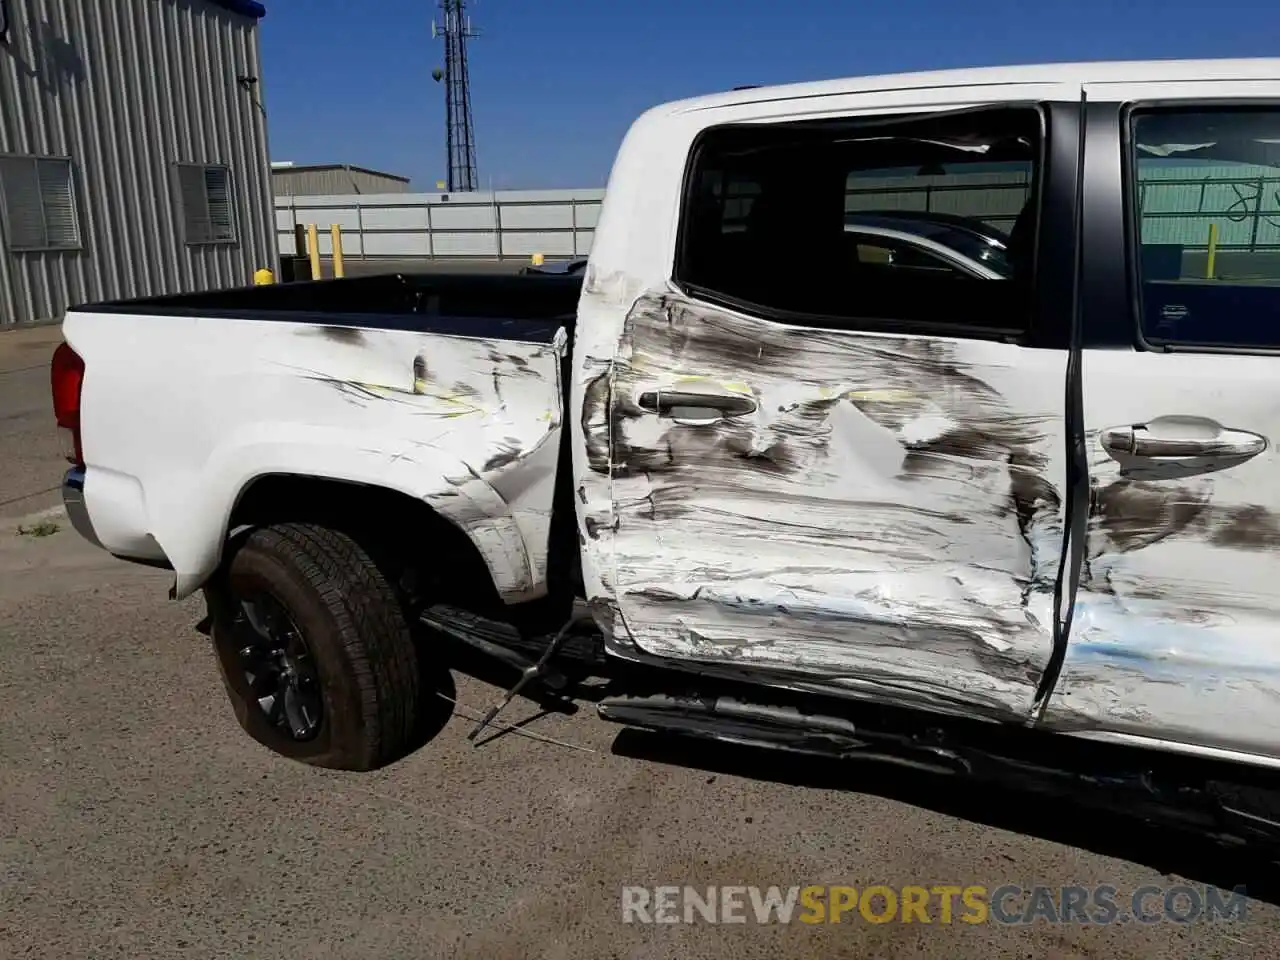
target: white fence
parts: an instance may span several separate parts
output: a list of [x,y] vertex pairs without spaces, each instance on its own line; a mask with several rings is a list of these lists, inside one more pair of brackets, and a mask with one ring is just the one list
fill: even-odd
[[[344,255],[349,258],[526,259],[538,252],[552,259],[588,255],[605,190],[516,191],[452,194],[399,194],[278,197],[275,202],[280,250],[293,251],[295,225],[317,224],[322,256],[331,254],[330,225],[337,224],[342,229]],[[918,209],[970,214],[1008,230],[1027,195],[1026,175],[979,174],[902,178],[880,178],[866,182],[850,181],[845,209]]]
[[322,256],[331,254],[330,224],[341,227],[344,257],[353,258],[527,259],[537,252],[554,259],[588,254],[604,193],[603,189],[446,194],[393,194],[314,197],[279,197],[274,201],[281,253],[293,252],[295,225],[317,224]]
[[[294,250],[294,225],[315,223],[319,228],[322,255],[330,254],[329,226],[336,223],[342,228],[344,254],[356,258],[525,259],[538,252],[551,259],[588,255],[604,194],[603,189],[452,194],[391,194],[276,198],[275,207],[281,252]],[[1194,180],[1172,178],[1181,171],[1143,171],[1143,242],[1177,243],[1203,250],[1209,222],[1219,222],[1224,250],[1280,250],[1280,181],[1271,169],[1205,167]],[[848,211],[895,209],[928,211],[972,216],[1008,231],[1029,193],[1029,183],[1025,173],[991,172],[849,179],[845,206]]]

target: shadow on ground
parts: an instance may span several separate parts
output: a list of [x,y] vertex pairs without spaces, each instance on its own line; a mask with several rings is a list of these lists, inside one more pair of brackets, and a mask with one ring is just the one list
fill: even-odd
[[1280,905],[1280,874],[1274,856],[1225,844],[1162,824],[1149,823],[1118,811],[1110,816],[1080,806],[1069,799],[993,786],[989,783],[912,770],[881,763],[797,756],[753,747],[705,741],[690,737],[625,729],[615,738],[614,753],[631,759],[775,783],[872,795],[988,826],[1078,848],[1143,865],[1156,871],[1229,890],[1243,887],[1252,899]]
[[[1174,806],[1141,808],[1054,789],[1029,780],[1013,785],[981,777],[925,771],[883,762],[796,754],[678,734],[622,728],[615,739],[613,751],[618,756],[646,762],[787,785],[874,795],[964,820],[1140,864],[1156,871],[1229,890],[1244,888],[1252,899],[1280,905],[1280,867],[1275,846],[1243,845],[1209,835]],[[541,713],[520,723],[526,728],[550,713],[574,714],[583,706],[626,691],[625,681],[604,679],[600,687],[575,682],[564,697],[533,684],[520,697],[541,707]],[[494,704],[519,680],[519,672],[463,645],[446,641],[442,653],[452,669],[493,686]],[[1178,757],[1159,757],[1163,776],[1184,766]],[[510,732],[492,727],[479,741],[488,743]],[[1185,770],[1188,784],[1197,783],[1193,764]],[[1098,781],[1106,780],[1100,765]]]
[[[1144,819],[1146,811],[1081,802],[1081,795],[1010,786],[982,778],[925,771],[878,761],[801,755],[677,734],[622,728],[613,742],[614,755],[650,763],[805,788],[846,791],[876,796],[948,816],[1138,864],[1158,872],[1231,891],[1242,888],[1254,900],[1280,905],[1280,862],[1276,846],[1229,843],[1179,821],[1177,809],[1158,819]],[[520,678],[520,671],[434,632],[423,641],[434,655],[420,657],[423,704],[414,750],[419,749],[436,737],[455,715],[457,691],[453,670],[478,680],[492,688],[492,704],[498,704]],[[533,725],[549,714],[574,715],[583,705],[622,691],[604,677],[600,687],[585,683],[576,675],[563,695],[533,683],[518,698],[539,705],[541,712],[514,723],[504,717],[476,740],[479,747]],[[467,714],[469,724],[479,718]]]
[[419,657],[420,691],[421,702],[412,747],[415,751],[427,745],[446,727],[453,715],[456,704],[457,690],[451,670]]

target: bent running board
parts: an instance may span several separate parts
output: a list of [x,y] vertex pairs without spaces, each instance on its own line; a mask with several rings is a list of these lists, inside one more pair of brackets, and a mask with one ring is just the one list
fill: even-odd
[[[437,604],[426,609],[418,616],[422,625],[452,638],[519,669],[523,669],[542,655],[555,638],[555,633],[524,634],[515,626],[445,604]],[[604,665],[602,639],[598,631],[585,623],[565,636],[556,657],[557,662],[571,662],[595,667]]]
[[659,695],[646,697],[621,697],[602,700],[597,710],[604,719],[656,732],[674,733],[811,755],[884,761],[936,773],[969,773],[967,765],[955,752],[930,745],[900,742],[896,751],[886,751],[872,739],[863,736],[851,721],[840,717],[806,713],[789,706],[757,704],[725,696],[701,698]]
[[1139,755],[1130,755],[1133,766],[1048,764],[1041,739],[1039,751],[1011,741],[976,742],[971,738],[937,737],[921,729],[873,729],[834,714],[812,713],[797,706],[756,702],[725,695],[662,695],[622,696],[602,700],[596,707],[601,718],[643,731],[764,748],[795,754],[886,763],[930,773],[958,774],[993,786],[1069,800],[1084,808],[1114,813],[1119,810],[1136,819],[1159,822],[1171,827],[1202,831],[1203,836],[1232,846],[1260,841],[1280,853],[1280,823],[1262,816],[1245,814],[1213,796],[1203,781],[1184,783],[1142,765]]

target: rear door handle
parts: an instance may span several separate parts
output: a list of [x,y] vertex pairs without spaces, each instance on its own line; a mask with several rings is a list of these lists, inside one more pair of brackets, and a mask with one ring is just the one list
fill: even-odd
[[1267,442],[1264,437],[1245,431],[1222,429],[1205,436],[1156,434],[1145,424],[1110,428],[1101,432],[1101,445],[1111,454],[1136,458],[1187,459],[1217,457],[1236,459],[1248,459],[1266,450]]
[[751,396],[735,393],[707,393],[694,391],[662,389],[640,393],[637,398],[638,407],[662,417],[683,420],[711,420],[748,414],[757,410],[757,403]]

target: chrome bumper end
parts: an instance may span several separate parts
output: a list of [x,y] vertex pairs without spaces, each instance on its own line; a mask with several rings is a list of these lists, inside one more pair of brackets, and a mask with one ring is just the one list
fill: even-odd
[[98,537],[90,519],[84,496],[85,470],[81,467],[74,467],[65,474],[62,486],[62,500],[72,527],[86,540],[92,544],[101,548],[102,544]]

